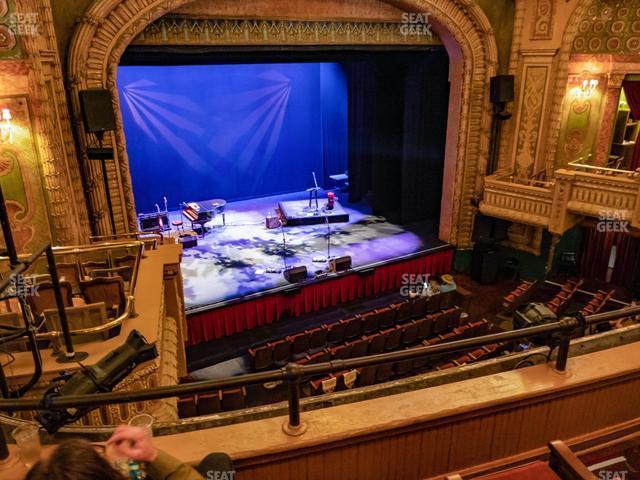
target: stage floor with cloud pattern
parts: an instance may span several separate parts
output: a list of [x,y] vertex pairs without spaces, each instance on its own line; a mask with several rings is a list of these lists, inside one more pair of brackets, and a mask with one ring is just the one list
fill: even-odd
[[[268,211],[275,212],[279,201],[288,200],[308,199],[307,191],[289,194],[232,202],[226,206],[226,226],[222,226],[222,220],[219,216],[207,225],[210,229],[204,238],[199,238],[197,247],[185,249],[182,262],[186,308],[190,310],[213,306],[217,303],[289,285],[281,273],[266,273],[270,267],[282,268],[282,233],[280,229],[269,230],[265,226],[265,217]],[[444,244],[437,237],[438,226],[431,222],[422,222],[406,226],[392,224],[382,217],[373,215],[369,206],[364,202],[353,204],[346,202],[347,193],[338,194],[343,206],[350,216],[350,222],[331,224],[331,256],[351,255],[354,268],[366,267],[421,252]],[[327,225],[318,225],[285,227],[287,260],[287,265],[306,265],[310,275],[325,268],[325,264],[313,262],[314,257],[327,255]],[[180,212],[170,212],[170,220],[180,219]],[[325,192],[320,198],[326,198]]]

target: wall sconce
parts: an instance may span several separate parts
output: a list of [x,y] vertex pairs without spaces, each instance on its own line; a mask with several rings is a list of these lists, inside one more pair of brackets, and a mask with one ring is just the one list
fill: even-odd
[[11,112],[9,108],[2,108],[1,112],[0,135],[0,142],[12,144],[13,143],[13,139],[12,122],[11,124],[12,117]]
[[589,72],[584,72],[579,79],[579,85],[575,88],[576,95],[580,98],[585,99],[591,96],[593,92],[597,89],[599,82],[596,78],[593,78]]
[[588,80],[584,79],[582,83],[581,88],[581,92],[583,97],[589,97],[597,87],[598,85],[598,80],[596,79],[592,79]]

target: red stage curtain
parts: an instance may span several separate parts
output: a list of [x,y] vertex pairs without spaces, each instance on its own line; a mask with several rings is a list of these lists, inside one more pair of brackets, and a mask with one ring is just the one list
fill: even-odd
[[450,273],[454,254],[453,248],[409,260],[386,265],[376,268],[369,274],[352,273],[330,280],[315,283],[301,287],[293,293],[279,293],[195,314],[188,316],[189,345],[194,345],[231,335],[235,333],[273,323],[286,315],[297,316],[338,305],[347,302],[368,297],[380,293],[400,288],[403,274]]
[[622,232],[600,232],[594,227],[584,228],[585,234],[581,257],[581,276],[587,278],[594,278],[605,281],[608,268],[608,263],[612,246],[616,244],[616,260],[612,275],[611,282],[616,285],[629,287],[634,281],[640,265],[640,239],[632,237],[630,234]]
[[[629,107],[631,111],[631,117],[635,120],[640,120],[640,81],[631,81],[625,80],[622,84]],[[640,167],[640,149],[639,142],[636,142],[631,163],[630,169],[635,170]]]

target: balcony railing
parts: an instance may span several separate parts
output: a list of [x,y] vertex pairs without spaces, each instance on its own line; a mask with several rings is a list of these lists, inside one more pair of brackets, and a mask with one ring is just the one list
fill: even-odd
[[522,182],[516,181],[512,177],[502,176],[490,176],[485,179],[484,199],[480,204],[480,211],[484,214],[516,222],[548,228],[553,204],[553,183],[536,180]]
[[479,210],[487,215],[515,222],[547,228],[553,233],[561,234],[585,217],[590,217],[628,221],[631,227],[640,227],[640,173],[573,162],[564,169],[556,170],[554,182],[514,178],[508,175],[493,175],[485,178],[484,194]]

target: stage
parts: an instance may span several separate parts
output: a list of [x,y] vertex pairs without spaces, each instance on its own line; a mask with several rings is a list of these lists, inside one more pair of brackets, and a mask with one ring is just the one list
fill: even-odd
[[[184,282],[185,304],[188,313],[211,309],[227,302],[269,292],[290,285],[280,273],[267,273],[268,268],[283,268],[281,229],[268,230],[265,226],[265,217],[269,211],[274,212],[279,202],[309,199],[307,191],[228,203],[226,211],[226,226],[222,226],[222,220],[219,216],[208,224],[209,230],[203,238],[198,238],[198,247],[184,249],[182,264]],[[373,214],[366,203],[351,204],[347,202],[340,194],[340,202],[350,218],[349,222],[331,224],[331,256],[351,255],[354,269],[364,268],[420,253],[445,244],[437,239],[437,226],[430,222],[422,222],[407,226],[395,225]],[[285,227],[287,265],[306,265],[311,277],[325,268],[325,263],[313,263],[313,258],[327,254],[327,224]],[[170,220],[184,219],[179,211],[170,212]],[[321,198],[326,198],[326,193],[321,191]]]
[[[278,62],[272,53],[249,55],[244,63],[220,61],[185,63],[181,61],[149,65],[128,64],[119,66],[118,83],[136,206],[140,212],[156,212],[166,196],[170,205],[218,199],[226,200],[225,225],[219,216],[209,223],[208,231],[195,247],[184,248],[182,271],[191,345],[302,315],[399,289],[404,274],[449,272],[453,255],[451,246],[438,241],[448,106],[448,57],[444,48],[422,52],[332,53],[328,55],[300,54],[295,61]],[[339,192],[331,215],[309,213],[309,187],[335,188],[348,182],[349,192]],[[327,274],[327,264],[319,258],[347,256],[352,258],[352,271]],[[280,210],[289,223],[285,229],[286,259],[282,259],[283,234],[280,228],[266,229],[266,216],[275,217]],[[289,284],[281,270],[303,264],[309,273],[305,281]],[[328,190],[319,191],[319,208],[325,207]],[[404,93],[418,89],[425,92],[417,105],[415,96]],[[172,211],[169,220],[184,220],[180,211]],[[193,218],[207,215],[207,203]],[[327,231],[331,230],[331,251],[327,252]],[[348,178],[333,178],[348,171]],[[386,219],[401,219],[402,226]],[[349,196],[359,203],[348,203]]]

